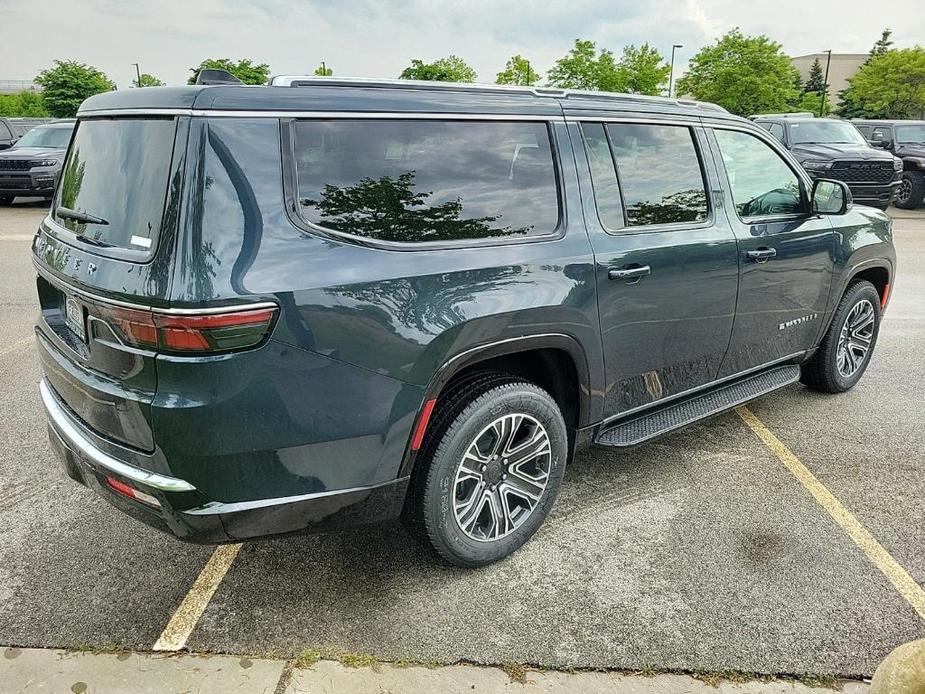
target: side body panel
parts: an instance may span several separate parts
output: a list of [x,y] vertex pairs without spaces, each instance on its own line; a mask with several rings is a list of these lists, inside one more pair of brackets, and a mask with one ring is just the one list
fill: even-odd
[[[195,119],[190,138],[191,160],[202,162],[188,177],[189,210],[182,224],[184,241],[179,245],[170,305],[175,308],[201,306],[247,296],[249,300],[275,300],[282,309],[269,344],[255,352],[197,361],[158,358],[157,430],[167,457],[214,498],[224,501],[365,486],[385,482],[398,476],[413,422],[435,373],[455,357],[475,348],[525,336],[554,332],[567,334],[586,349],[587,364],[600,363],[593,262],[581,210],[572,152],[562,124],[552,126],[561,164],[562,235],[555,239],[479,248],[450,248],[421,251],[384,249],[298,228],[284,206],[280,122],[276,117]],[[587,399],[583,416],[590,421],[600,406]],[[229,422],[241,423],[231,432]]]
[[[598,218],[588,165],[577,124],[570,124],[581,171],[582,189],[590,237],[595,253],[601,327],[606,375],[604,418],[623,414],[709,383],[715,378],[727,350],[735,312],[738,268],[736,239],[724,214],[711,203],[709,219],[703,223],[632,227],[613,232],[606,230]],[[697,121],[690,121],[701,152],[708,198],[717,176]],[[632,282],[609,279],[611,269],[642,265],[650,267],[652,273]],[[573,115],[591,122],[602,118],[621,119],[619,113]],[[658,116],[652,116],[650,122],[659,123]]]
[[[721,152],[713,133],[707,129],[717,169],[721,176],[726,215],[738,238],[740,267],[740,279],[735,322],[728,353],[718,375],[725,377],[793,356],[799,356],[816,346],[820,336],[829,297],[836,252],[835,232],[828,217],[806,213],[777,218],[763,218],[752,222],[740,220],[729,186]],[[788,162],[807,193],[811,190],[811,182],[792,158],[772,137],[760,128],[749,126],[742,129],[763,141]],[[759,262],[749,259],[748,252],[766,250],[777,252],[770,260]]]

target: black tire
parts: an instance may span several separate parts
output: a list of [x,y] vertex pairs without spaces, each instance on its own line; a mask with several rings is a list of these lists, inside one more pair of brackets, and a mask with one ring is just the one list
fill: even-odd
[[899,190],[893,203],[897,208],[904,209],[916,209],[921,206],[925,197],[925,173],[914,171],[906,171],[903,175],[903,179]]
[[[545,520],[558,494],[568,455],[568,439],[565,423],[555,400],[544,390],[533,384],[493,372],[479,374],[456,387],[439,401],[437,413],[429,428],[413,479],[406,516],[417,535],[450,564],[467,567],[483,566],[505,558],[526,542]],[[493,444],[507,436],[508,445],[537,440],[542,442],[543,433],[548,441],[548,452],[537,456],[529,469],[505,465],[502,455],[491,456]],[[525,472],[536,481],[545,478],[545,485],[532,505],[512,484],[534,492],[542,485],[523,486]],[[471,523],[465,530],[457,518],[457,508],[466,498],[482,500],[462,507],[474,510],[469,515]],[[474,450],[487,454],[484,468],[468,456],[466,474],[460,472],[467,454]],[[501,423],[515,420],[515,415],[525,415],[509,434],[505,434]],[[511,510],[498,516],[494,514],[491,499]],[[464,478],[457,485],[457,472]]]
[[11,206],[15,196],[3,195],[0,198],[0,206]]
[[[860,379],[866,370],[875,347],[879,331],[881,315],[880,296],[873,285],[866,281],[857,281],[848,286],[834,314],[831,324],[814,356],[801,367],[801,381],[811,389],[828,393],[840,393],[851,389]],[[860,328],[855,327],[865,320],[868,305],[873,317],[866,350],[861,356],[857,351],[864,342]],[[847,325],[850,317],[852,325]],[[866,327],[862,333],[867,334]]]

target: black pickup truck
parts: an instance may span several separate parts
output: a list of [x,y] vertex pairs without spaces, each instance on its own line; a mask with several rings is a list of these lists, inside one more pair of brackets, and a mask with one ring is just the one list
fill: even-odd
[[887,150],[903,162],[902,180],[896,196],[895,206],[905,209],[915,209],[921,206],[925,197],[925,121],[893,120],[860,120],[853,123],[873,146]]
[[760,126],[766,129],[787,147],[811,177],[841,180],[848,184],[855,202],[883,209],[887,208],[896,196],[902,180],[902,163],[885,150],[872,147],[851,123],[838,119],[816,118],[810,113],[756,116],[752,119]]

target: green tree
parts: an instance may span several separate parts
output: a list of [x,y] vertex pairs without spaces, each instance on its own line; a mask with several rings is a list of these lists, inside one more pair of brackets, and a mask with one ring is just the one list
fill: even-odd
[[630,93],[650,95],[659,95],[667,84],[671,68],[658,51],[647,43],[643,43],[638,49],[635,45],[630,45],[625,48],[617,67],[625,75],[625,91]]
[[763,112],[786,110],[798,95],[794,88],[796,71],[789,58],[781,51],[781,46],[764,35],[746,36],[736,27],[722,37],[713,45],[702,48],[692,59],[687,73],[677,81],[677,91],[700,100],[717,103],[733,113],[745,116]]
[[925,118],[925,48],[916,47],[911,49],[893,50],[874,56],[860,68],[850,80],[853,97],[862,110],[889,118],[902,119]]
[[149,87],[164,86],[165,83],[156,77],[148,73],[141,73],[140,79],[133,80],[133,87]]
[[619,69],[611,51],[602,48],[598,54],[595,42],[588,40],[576,39],[572,49],[564,56],[557,61],[547,74],[548,81],[551,86],[563,88],[618,92],[627,91],[627,77],[625,71]]
[[198,67],[190,68],[192,75],[188,80],[188,84],[194,84],[199,71],[203,69],[218,69],[225,70],[246,84],[253,85],[263,85],[268,82],[270,67],[265,63],[255,64],[249,59],[241,59],[236,62],[227,58],[219,59],[204,59]]
[[0,95],[0,116],[13,117],[47,117],[49,114],[45,107],[43,98],[41,92],[30,90],[25,90],[18,93],[6,95]]
[[43,87],[43,100],[49,115],[59,118],[74,117],[80,104],[87,98],[95,94],[115,90],[115,84],[103,73],[96,68],[76,61],[67,61],[55,60],[53,66],[42,71],[34,81]]
[[316,76],[333,76],[333,69],[326,66],[326,64],[322,62],[314,71],[313,74]]
[[[847,87],[839,92],[838,96],[839,102],[837,112],[841,117],[849,119],[856,118],[880,118],[885,117],[883,113],[871,110],[860,103],[858,96],[854,90],[850,79]],[[890,51],[893,42],[890,38],[892,31],[886,27],[881,33],[881,37],[876,41],[862,67],[866,66],[871,60]]]
[[824,72],[819,58],[816,58],[811,66],[808,78],[803,86],[803,93],[814,93],[820,95],[827,90],[828,85],[825,81]]
[[503,84],[525,86],[533,86],[540,80],[540,76],[532,67],[529,61],[519,54],[511,57],[507,62],[504,70],[498,73],[496,77],[496,84]]
[[825,112],[823,112],[822,96],[814,91],[801,94],[799,98],[791,104],[791,110],[797,112],[809,112],[820,116],[824,116],[830,113],[830,103],[826,99]]
[[438,59],[432,63],[426,63],[418,59],[413,59],[410,66],[404,69],[398,79],[434,81],[461,82],[471,83],[475,81],[477,77],[476,71],[458,56],[451,55],[445,58]]

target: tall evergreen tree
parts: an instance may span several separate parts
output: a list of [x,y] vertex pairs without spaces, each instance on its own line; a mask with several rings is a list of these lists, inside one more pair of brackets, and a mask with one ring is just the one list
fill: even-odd
[[803,93],[813,93],[821,95],[829,86],[825,81],[824,72],[819,59],[816,58],[811,67],[808,78],[803,87]]
[[[845,119],[859,118],[874,118],[883,117],[884,113],[866,108],[859,100],[856,92],[853,87],[849,78],[849,85],[838,93],[839,105],[836,112]],[[873,58],[884,54],[891,50],[893,42],[890,38],[892,34],[892,29],[886,28],[882,32],[880,38],[876,41],[867,58],[860,68],[868,65]]]

